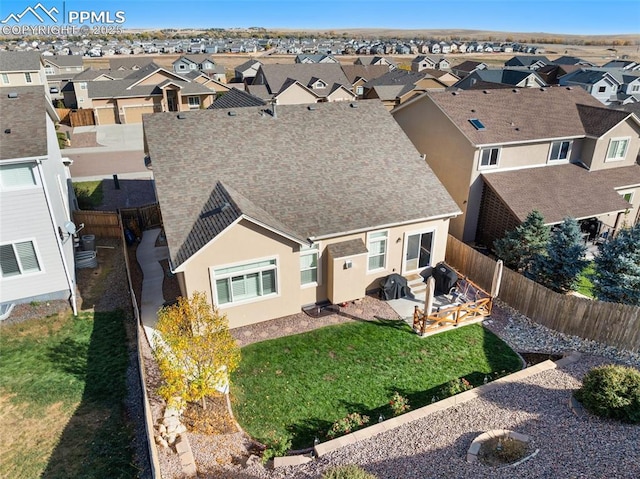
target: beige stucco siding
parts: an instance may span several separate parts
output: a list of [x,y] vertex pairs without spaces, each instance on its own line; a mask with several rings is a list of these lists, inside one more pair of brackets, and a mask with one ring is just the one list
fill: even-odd
[[416,101],[405,106],[392,114],[421,154],[425,154],[427,162],[462,211],[463,215],[451,220],[450,233],[461,240],[463,234],[469,189],[472,180],[472,172],[474,164],[474,155],[476,150],[466,137],[451,123],[444,113],[429,101]]
[[297,85],[293,85],[284,91],[276,96],[278,104],[288,105],[295,104],[315,103],[319,100],[315,95]]
[[[633,165],[637,160],[640,148],[640,127],[633,120],[629,119],[619,124],[606,134],[595,142],[593,153],[589,166],[591,170],[595,170],[620,167]],[[607,154],[611,139],[624,139],[626,138],[630,139],[624,160],[606,160]]]
[[[231,226],[180,267],[179,280],[183,294],[190,296],[196,291],[204,291],[209,299],[215,301],[215,273],[212,277],[213,270],[229,266],[245,264],[268,259],[277,259],[277,294],[252,299],[243,303],[221,305],[220,310],[228,315],[230,327],[234,328],[300,312],[302,306],[330,299],[341,302],[361,298],[370,290],[378,288],[380,279],[392,273],[402,273],[407,235],[411,233],[434,231],[431,264],[444,260],[449,219],[420,222],[399,227],[388,228],[385,267],[374,271],[367,271],[368,255],[353,257],[355,267],[353,271],[333,277],[329,274],[339,265],[341,274],[345,272],[339,259],[334,265],[326,249],[331,244],[358,238],[367,246],[367,232],[331,238],[318,241],[320,254],[319,285],[300,285],[300,245],[244,219]],[[340,286],[339,294],[328,294],[328,288]]]
[[248,263],[262,259],[276,258],[277,264],[277,294],[270,297],[257,298],[252,301],[236,305],[223,305],[220,309],[228,315],[230,327],[234,328],[300,312],[300,302],[299,257],[295,253],[297,244],[242,219],[238,224],[229,227],[224,233],[217,236],[215,240],[191,258],[184,268],[186,294],[190,296],[196,291],[204,291],[211,302],[212,293],[211,273],[213,269],[228,265]]

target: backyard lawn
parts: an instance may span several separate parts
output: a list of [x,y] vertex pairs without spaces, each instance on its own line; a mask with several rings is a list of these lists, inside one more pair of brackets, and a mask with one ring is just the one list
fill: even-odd
[[578,277],[577,292],[589,297],[593,298],[593,284],[591,278],[595,271],[593,262],[589,262],[583,270]]
[[93,209],[99,207],[103,201],[103,197],[102,180],[95,181],[75,182],[73,184],[74,191],[76,195],[80,209]]
[[390,418],[389,400],[396,391],[408,399],[412,409],[427,405],[438,395],[442,396],[442,387],[451,380],[464,377],[474,385],[481,385],[485,378],[518,370],[521,366],[518,356],[501,340],[478,324],[420,339],[403,321],[354,322],[321,328],[310,332],[249,345],[243,348],[241,365],[232,378],[232,390],[236,418],[245,430],[256,439],[268,445],[290,441],[293,449],[311,447],[316,437],[323,442],[332,423],[354,411],[368,416],[376,423],[380,415]]
[[0,477],[13,479],[42,477],[51,478],[134,478],[138,472],[132,467],[131,432],[125,423],[123,402],[126,394],[126,372],[128,360],[127,341],[122,312],[83,312],[77,318],[67,313],[5,326],[0,329],[0,420],[3,426],[3,442],[0,454]]

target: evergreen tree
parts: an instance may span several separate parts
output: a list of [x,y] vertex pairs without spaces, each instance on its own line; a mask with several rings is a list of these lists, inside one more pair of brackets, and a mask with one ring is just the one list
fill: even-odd
[[582,235],[577,221],[572,218],[565,218],[561,224],[552,232],[545,254],[536,255],[532,264],[532,270],[535,280],[539,283],[557,292],[565,293],[574,289],[579,275],[588,263],[585,259],[586,247],[583,242]]
[[640,306],[640,223],[633,227],[624,229],[614,238],[601,246],[598,256],[594,260],[595,271],[593,281],[593,286],[594,293],[599,300],[611,302],[615,302]]
[[505,266],[517,271],[522,271],[527,269],[535,256],[544,252],[549,240],[549,231],[548,227],[544,225],[544,219],[540,212],[534,210],[527,215],[524,222],[513,230],[509,232],[502,239],[494,241],[494,251],[497,257],[503,260]]

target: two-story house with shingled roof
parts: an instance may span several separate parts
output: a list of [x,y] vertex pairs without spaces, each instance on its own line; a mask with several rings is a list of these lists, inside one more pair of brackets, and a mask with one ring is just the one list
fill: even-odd
[[566,216],[599,224],[599,231],[614,233],[622,224],[634,224],[637,220],[640,203],[640,166],[637,162],[640,145],[640,121],[634,113],[608,109],[581,88],[557,88],[507,89],[429,92],[396,108],[392,114],[445,186],[463,212],[461,216],[451,221],[451,234],[464,241],[481,243],[490,246],[507,231],[518,225],[534,209],[540,211],[548,224],[559,223]]
[[69,299],[75,311],[76,285],[73,244],[70,232],[76,229],[70,224],[70,207],[72,191],[68,166],[61,154],[55,130],[54,122],[59,120],[41,85],[28,86],[17,86],[5,89],[0,97],[0,310],[0,320],[9,313],[13,304],[63,299]]
[[212,303],[228,316],[231,329],[299,312],[305,306],[329,302],[339,304],[364,297],[367,291],[378,289],[381,279],[392,273],[411,274],[444,260],[449,221],[461,211],[381,102],[344,102],[223,109],[149,115],[143,119],[145,140],[150,157],[173,269],[185,297],[203,290]]

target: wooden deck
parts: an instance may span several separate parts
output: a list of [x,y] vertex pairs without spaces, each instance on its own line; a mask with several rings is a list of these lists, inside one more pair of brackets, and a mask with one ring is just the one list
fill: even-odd
[[457,272],[459,279],[456,284],[456,290],[450,295],[442,295],[434,297],[433,306],[430,311],[426,313],[416,305],[413,318],[413,328],[416,333],[422,336],[426,336],[462,325],[471,324],[482,320],[491,314],[493,299],[491,295],[467,278]]

